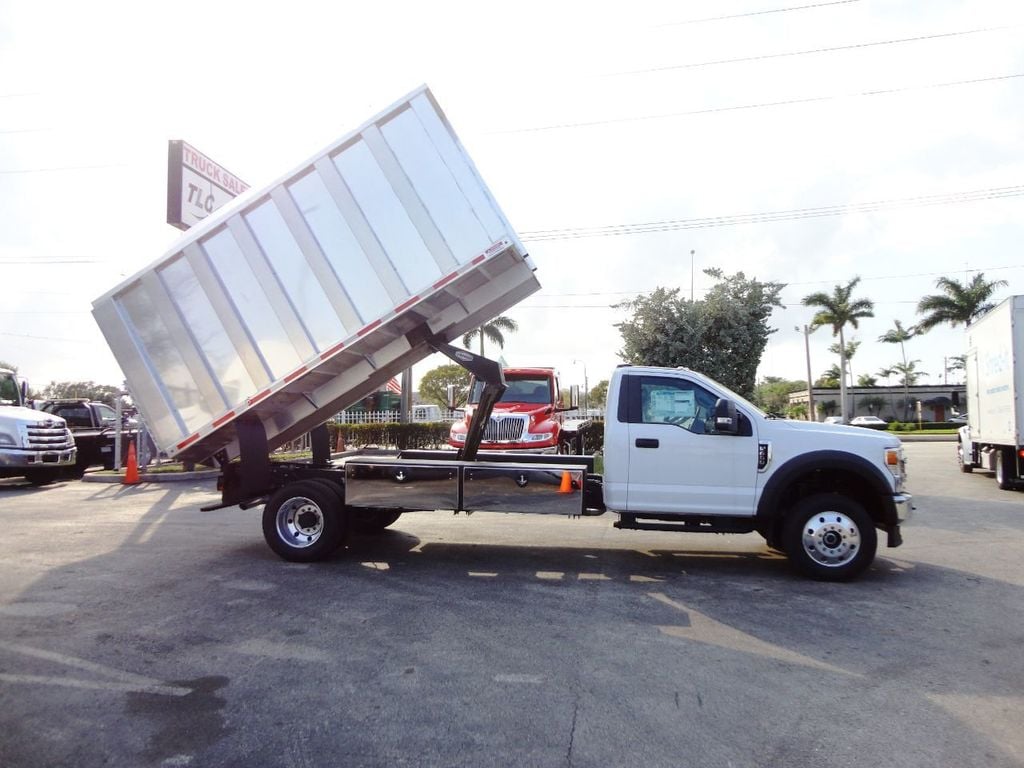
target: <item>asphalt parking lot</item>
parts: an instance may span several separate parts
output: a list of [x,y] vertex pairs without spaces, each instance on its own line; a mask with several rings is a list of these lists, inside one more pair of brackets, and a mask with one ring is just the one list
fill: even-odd
[[575,520],[514,515],[407,514],[385,536],[355,540],[351,550],[324,564],[298,565],[279,561],[262,541],[258,510],[199,511],[217,498],[210,482],[134,486],[64,483],[38,489],[0,482],[0,766],[736,766],[1019,766],[1024,764],[1024,599],[1024,493],[999,491],[990,476],[958,473],[951,443],[911,443],[906,447],[918,513],[904,529],[905,546],[881,550],[873,568],[855,583],[835,585],[801,579],[757,537],[616,531],[613,515]]

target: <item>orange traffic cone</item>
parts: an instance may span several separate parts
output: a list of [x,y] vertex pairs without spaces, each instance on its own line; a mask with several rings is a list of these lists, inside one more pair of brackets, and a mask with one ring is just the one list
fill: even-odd
[[136,452],[134,442],[129,442],[125,474],[122,482],[126,485],[131,485],[140,483],[140,479],[137,462]]
[[570,471],[563,471],[560,487],[558,493],[563,494],[572,493],[573,491],[571,476]]

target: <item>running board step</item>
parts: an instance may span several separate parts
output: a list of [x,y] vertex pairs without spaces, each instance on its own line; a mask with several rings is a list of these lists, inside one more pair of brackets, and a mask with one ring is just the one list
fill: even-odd
[[747,533],[755,530],[753,520],[742,518],[723,518],[719,519],[703,517],[699,518],[674,518],[669,522],[658,520],[638,520],[634,515],[622,515],[620,520],[613,523],[613,527],[625,530],[643,530],[699,533],[697,532],[716,533]]

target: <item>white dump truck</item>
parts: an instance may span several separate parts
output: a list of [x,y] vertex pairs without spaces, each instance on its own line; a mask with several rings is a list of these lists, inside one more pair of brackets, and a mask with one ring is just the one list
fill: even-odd
[[[270,547],[287,561],[317,561],[344,546],[351,532],[382,530],[405,513],[429,510],[492,511],[579,516],[618,512],[617,528],[696,532],[758,532],[809,575],[832,580],[852,579],[873,561],[880,529],[891,547],[901,544],[900,526],[910,509],[901,444],[894,436],[849,428],[775,420],[718,384],[688,370],[623,367],[611,375],[603,477],[595,473],[593,456],[523,454],[479,451],[493,407],[506,388],[500,365],[449,344],[539,289],[534,266],[426,87],[409,95],[269,186],[248,193],[188,232],[164,257],[95,301],[94,315],[122,368],[134,399],[161,449],[183,460],[215,459],[221,468],[221,506],[262,507],[263,534]],[[467,367],[481,387],[474,415],[458,450],[406,451],[393,455],[363,454],[332,462],[325,421],[435,350]],[[269,451],[310,430],[312,460],[271,463]]]
[[992,471],[1000,488],[1006,490],[1018,488],[1024,467],[1024,331],[1024,296],[1014,296],[1005,300],[969,326],[966,332],[966,392],[968,425],[959,429],[957,449],[959,466],[963,472],[971,472],[975,467]]
[[22,477],[34,485],[47,485],[72,470],[76,462],[76,445],[72,434],[63,418],[27,407],[28,384],[23,380],[19,380],[13,371],[0,368],[0,478]]

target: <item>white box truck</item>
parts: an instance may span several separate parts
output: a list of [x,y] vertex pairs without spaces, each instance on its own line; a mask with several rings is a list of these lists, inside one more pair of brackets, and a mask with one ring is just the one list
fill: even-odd
[[[618,512],[620,529],[761,534],[806,574],[831,581],[853,578],[873,562],[880,529],[896,547],[911,506],[901,445],[895,436],[860,429],[772,419],[719,384],[685,369],[621,367],[611,377],[605,433],[605,477],[595,473],[593,456],[515,454],[479,451],[494,406],[506,388],[501,365],[448,344],[539,289],[532,263],[428,90],[420,88],[266,188],[251,191],[191,230],[166,256],[94,302],[94,315],[124,372],[133,397],[162,450],[185,460],[215,459],[221,468],[221,506],[261,507],[266,543],[286,561],[321,561],[345,545],[351,532],[378,532],[407,512],[433,510],[514,512],[579,516]],[[406,451],[393,455],[365,454],[332,461],[325,421],[436,349],[467,368],[481,387],[476,407],[459,451]],[[309,430],[313,436],[311,461],[270,462],[269,450]]]
[[968,327],[966,333],[966,389],[968,424],[959,430],[957,452],[960,471],[971,472],[975,467],[992,471],[1000,488],[1007,490],[1016,488],[1021,478],[1024,444],[1024,355],[1024,296],[1013,296],[1003,301]]

